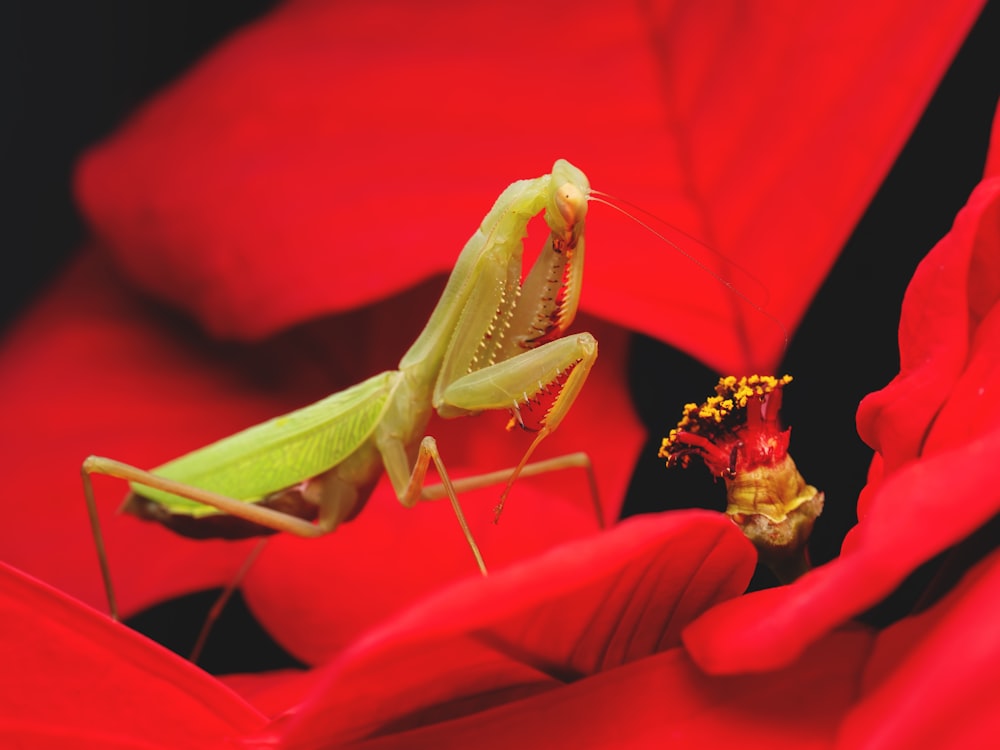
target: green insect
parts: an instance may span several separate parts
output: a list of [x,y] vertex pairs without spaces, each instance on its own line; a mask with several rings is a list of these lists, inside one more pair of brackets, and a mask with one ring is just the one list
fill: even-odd
[[[384,372],[308,406],[242,431],[148,471],[109,458],[89,456],[81,467],[84,489],[112,617],[118,614],[94,498],[90,474],[110,475],[131,483],[125,510],[195,538],[242,538],[284,531],[308,538],[327,534],[358,512],[385,470],[400,502],[410,508],[419,501],[448,496],[481,573],[487,569],[458,504],[457,492],[506,481],[497,515],[516,477],[575,466],[587,469],[596,502],[596,487],[587,457],[581,453],[529,464],[534,449],[557,428],[579,393],[597,357],[597,341],[587,332],[562,338],[577,311],[582,280],[585,219],[590,186],[583,172],[560,159],[548,175],[513,183],[502,194],[460,254],[443,293],[425,328],[394,371]],[[512,423],[537,433],[517,467],[452,482],[432,437],[424,434],[433,409],[447,419],[491,410],[510,410]],[[522,279],[523,240],[530,220],[544,211],[550,233],[536,262]],[[433,462],[442,484],[423,487],[429,463]]]

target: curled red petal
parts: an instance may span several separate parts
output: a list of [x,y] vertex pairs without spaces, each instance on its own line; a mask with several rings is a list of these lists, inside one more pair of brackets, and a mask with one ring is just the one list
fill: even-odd
[[[882,455],[887,473],[924,453],[924,439],[967,365],[970,344],[975,340],[977,328],[996,302],[1000,287],[996,258],[1000,253],[1000,238],[996,230],[1000,208],[1000,178],[989,178],[980,183],[956,219],[953,227],[919,266],[905,296],[900,325],[901,372],[887,387],[863,399],[858,411],[858,429],[863,439]],[[976,357],[990,356],[980,343]]]
[[538,745],[576,747],[659,747],[665,744],[681,747],[797,748],[831,748],[841,716],[849,709],[872,637],[863,631],[832,634],[789,669],[769,674],[721,678],[705,676],[680,649],[669,650],[543,693],[460,718],[417,729],[390,734],[353,745],[368,750],[425,746],[503,748]]
[[384,732],[454,717],[550,689],[591,674],[628,663],[677,644],[681,627],[704,609],[743,590],[752,571],[754,556],[751,546],[728,520],[717,514],[695,511],[630,519],[607,533],[562,545],[537,558],[519,563],[488,577],[461,581],[422,601],[366,635],[324,669],[326,679],[300,707],[272,727],[285,746],[295,747],[319,741],[336,744]]

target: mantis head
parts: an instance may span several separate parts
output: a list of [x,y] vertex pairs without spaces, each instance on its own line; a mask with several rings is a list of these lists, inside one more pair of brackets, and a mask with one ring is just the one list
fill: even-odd
[[560,236],[569,247],[574,247],[582,233],[587,210],[587,203],[590,191],[589,181],[583,172],[565,160],[561,159],[555,162],[551,175],[553,188],[546,210],[546,220],[554,235]]

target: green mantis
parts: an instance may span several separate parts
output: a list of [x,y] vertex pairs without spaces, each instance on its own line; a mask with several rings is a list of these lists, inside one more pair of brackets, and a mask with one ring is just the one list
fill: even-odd
[[[501,195],[460,254],[443,293],[425,328],[394,370],[384,372],[308,406],[257,425],[148,471],[108,458],[90,455],[81,466],[83,485],[112,617],[118,615],[91,482],[91,474],[111,475],[131,483],[124,510],[161,523],[186,536],[240,538],[283,531],[309,538],[328,533],[357,513],[385,471],[400,502],[408,508],[423,500],[447,495],[481,572],[486,567],[457,500],[458,490],[506,480],[497,514],[516,477],[568,466],[590,467],[583,453],[529,464],[536,446],[559,426],[581,389],[597,355],[597,342],[588,332],[562,337],[577,312],[582,278],[585,221],[590,185],[581,170],[560,159],[548,175],[513,183]],[[452,482],[433,438],[424,432],[433,409],[447,419],[492,410],[510,410],[512,423],[536,432],[534,438],[515,469]],[[523,241],[529,220],[544,211],[550,233],[536,262],[522,278]],[[425,475],[432,461],[441,480],[440,487],[424,487]]]

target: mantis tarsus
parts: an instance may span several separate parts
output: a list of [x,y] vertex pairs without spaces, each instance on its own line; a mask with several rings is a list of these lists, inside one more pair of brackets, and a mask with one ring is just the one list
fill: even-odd
[[[81,466],[84,489],[112,617],[118,614],[95,503],[90,474],[110,475],[131,483],[125,509],[188,536],[239,538],[284,531],[308,538],[326,534],[357,513],[385,469],[399,501],[408,508],[423,500],[447,495],[482,573],[487,570],[456,498],[459,490],[506,481],[497,513],[516,477],[571,466],[591,467],[584,453],[528,464],[537,445],[558,427],[581,389],[597,355],[597,341],[587,332],[562,338],[577,311],[582,280],[585,217],[590,186],[583,172],[561,159],[547,176],[514,182],[502,194],[460,254],[443,293],[425,328],[394,371],[386,371],[301,409],[257,425],[148,471],[108,458],[90,455]],[[510,426],[520,425],[537,433],[516,468],[451,482],[433,437],[423,434],[433,409],[446,419],[503,409],[511,411]],[[522,277],[523,240],[530,220],[544,211],[550,233],[533,267]],[[441,480],[440,488],[422,486],[431,461]]]

